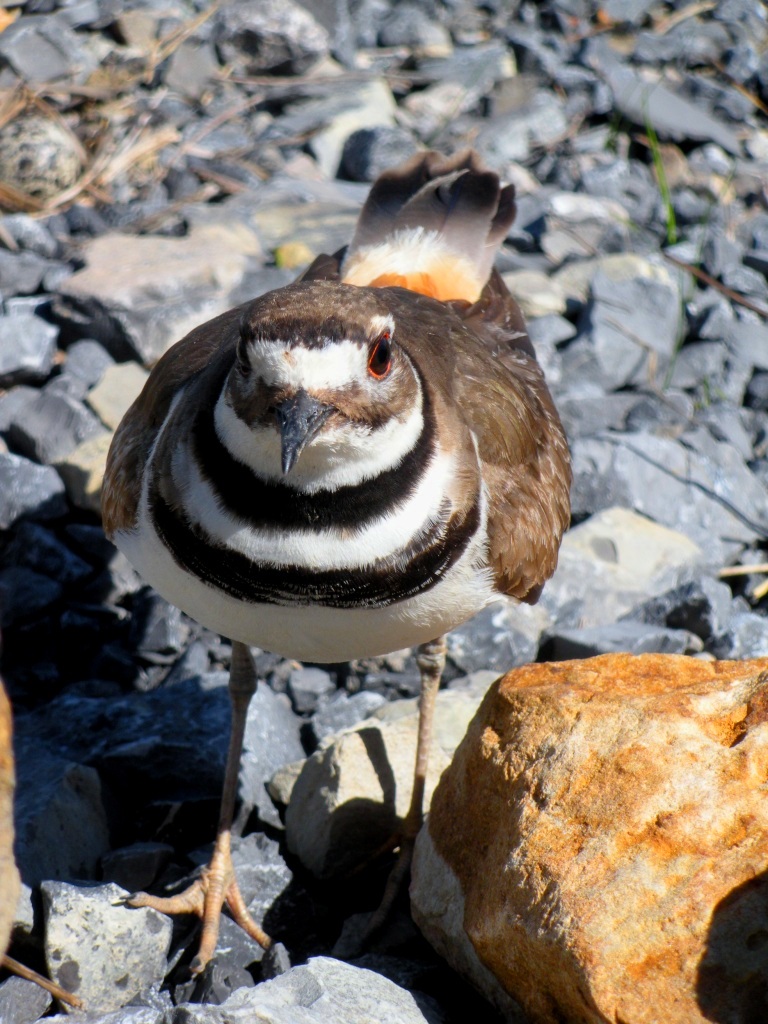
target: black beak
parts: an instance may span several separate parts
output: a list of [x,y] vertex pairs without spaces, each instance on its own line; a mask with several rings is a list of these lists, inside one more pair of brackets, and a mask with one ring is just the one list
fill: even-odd
[[316,435],[333,410],[332,406],[322,404],[301,388],[295,395],[281,403],[276,409],[276,417],[281,435],[282,472],[286,475],[295,464],[304,448]]

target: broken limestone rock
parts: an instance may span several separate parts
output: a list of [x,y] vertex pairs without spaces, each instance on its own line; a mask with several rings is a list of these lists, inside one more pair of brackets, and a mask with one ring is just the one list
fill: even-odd
[[[384,705],[374,716],[345,732],[308,758],[292,790],[286,817],[286,836],[289,849],[318,877],[325,878],[344,874],[374,854],[396,830],[408,810],[412,791],[418,722],[417,699]],[[488,673],[478,672],[460,689],[439,692],[436,704],[434,731],[424,800],[426,809],[441,773],[447,765],[490,682]]]
[[113,883],[88,887],[50,881],[42,884],[43,904],[46,921],[45,954],[51,978],[84,1001],[89,1010],[107,1012],[118,1009],[161,982],[167,968],[166,959],[171,940],[172,924],[170,918],[150,908],[131,908],[122,903],[130,893]]
[[93,333],[117,359],[135,359],[149,366],[173,343],[194,327],[229,307],[228,292],[240,284],[252,260],[259,256],[259,245],[254,233],[243,225],[210,224],[194,228],[183,239],[148,236],[136,237],[115,232],[92,240],[83,247],[84,267],[62,282],[61,291],[66,298],[67,315],[83,317]]
[[[332,1020],[336,1024],[358,1024],[363,1021],[376,1021],[380,1024],[438,1024],[429,1010],[423,1013],[422,1004],[430,1004],[420,993],[414,994],[379,974],[329,957],[314,957],[305,964],[294,968],[269,981],[252,988],[239,988],[220,1008],[221,1017],[214,1020],[234,1024],[249,1024],[256,1021],[274,1024],[323,1024]],[[185,1006],[181,1012],[195,1011],[197,1007]],[[199,1020],[186,1015],[173,1020]],[[213,1023],[214,1017],[201,1018]]]
[[554,616],[583,627],[596,626],[616,620],[644,600],[662,594],[695,570],[706,557],[701,549],[683,533],[661,525],[627,508],[615,506],[598,512],[566,533],[561,548],[556,572],[545,588],[540,604]]
[[768,811],[762,787],[768,771],[768,661],[709,662],[678,656],[617,654],[582,661],[534,665],[511,672],[491,688],[434,794],[430,817],[416,844],[411,895],[414,918],[435,948],[508,1014],[517,999],[532,1024],[553,1024],[560,1021],[687,1024],[748,1019],[749,1007],[763,1006],[768,974],[764,943],[768,916]]

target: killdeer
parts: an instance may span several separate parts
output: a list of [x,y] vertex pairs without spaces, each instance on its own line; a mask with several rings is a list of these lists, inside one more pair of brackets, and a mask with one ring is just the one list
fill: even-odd
[[556,565],[558,548],[569,518],[570,465],[566,439],[517,306],[491,263],[515,216],[514,194],[469,151],[448,159],[429,151],[383,176],[373,185],[347,252],[318,258],[298,281],[236,308],[193,330],[161,359],[113,438],[103,490],[104,528],[151,586],[203,624],[233,640],[230,687],[233,719],[219,828],[211,864],[189,890],[168,900],[137,893],[131,902],[170,912],[197,912],[205,922],[193,971],[201,970],[214,952],[223,903],[247,932],[267,947],[270,940],[248,914],[233,872],[229,844],[246,711],[257,681],[248,644],[303,661],[335,663],[416,646],[423,679],[413,801],[403,827],[407,849],[420,825],[432,708],[445,660],[445,634],[503,594],[533,603]]

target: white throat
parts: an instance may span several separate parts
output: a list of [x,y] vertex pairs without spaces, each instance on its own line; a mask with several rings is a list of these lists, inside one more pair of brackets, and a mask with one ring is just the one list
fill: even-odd
[[308,493],[326,489],[333,490],[346,486],[355,486],[397,466],[417,442],[424,426],[422,393],[419,389],[417,402],[403,418],[392,417],[381,427],[373,428],[352,423],[326,427],[307,446],[288,475],[282,473],[280,436],[275,426],[250,426],[238,417],[222,391],[215,408],[214,417],[217,435],[231,455],[263,479],[282,482],[295,489]]

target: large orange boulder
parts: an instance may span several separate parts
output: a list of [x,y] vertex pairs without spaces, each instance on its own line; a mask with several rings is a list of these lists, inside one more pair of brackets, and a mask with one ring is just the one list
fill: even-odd
[[12,745],[12,726],[10,704],[0,681],[0,957],[5,952],[14,920],[20,888],[19,875],[14,859],[13,846],[14,837],[13,816],[14,768]]
[[513,1019],[519,1004],[534,1024],[603,1024],[607,1020],[633,1024],[696,1024],[711,1021],[768,1020],[768,660],[718,663],[667,655],[609,655],[587,660],[520,668],[492,686],[435,792],[428,821],[417,842],[411,894],[415,919],[435,947]]

